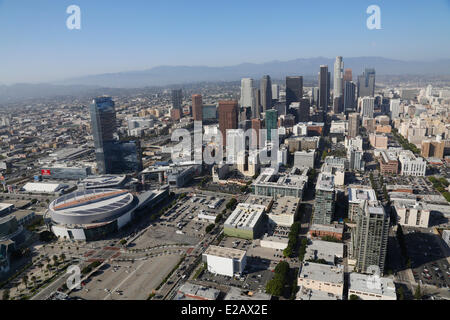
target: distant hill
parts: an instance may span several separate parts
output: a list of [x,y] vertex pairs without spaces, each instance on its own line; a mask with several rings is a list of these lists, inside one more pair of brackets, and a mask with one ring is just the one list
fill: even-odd
[[[113,88],[138,88],[202,82],[237,81],[244,77],[260,78],[267,73],[274,79],[282,79],[289,75],[303,75],[307,81],[315,82],[321,64],[329,65],[329,70],[333,75],[334,58],[317,57],[291,60],[287,61],[273,61],[261,64],[245,63],[233,66],[221,67],[195,66],[161,66],[146,70],[138,71],[103,74],[79,77],[53,83],[31,84],[0,85],[0,103],[6,103],[25,99],[72,95],[92,95],[114,92]],[[352,68],[355,81],[357,75],[361,74],[365,68],[375,68],[378,76],[401,75],[430,75],[435,76],[450,75],[450,59],[432,61],[428,62],[420,61],[405,61],[376,57],[362,57],[344,58],[345,68]]]
[[[67,85],[80,84],[113,87],[134,87],[159,86],[206,81],[234,81],[244,77],[252,77],[257,79],[268,73],[273,79],[281,79],[288,75],[296,75],[313,76],[317,75],[320,65],[324,64],[329,66],[329,70],[333,74],[334,59],[319,57],[317,58],[297,59],[289,61],[275,61],[259,64],[245,63],[233,66],[221,67],[193,66],[160,66],[148,70],[94,75],[69,79],[60,83]],[[364,57],[344,58],[345,68],[352,68],[354,77],[362,73],[365,68],[371,67],[376,69],[378,75],[403,75],[408,74],[415,75],[419,74],[436,75],[450,74],[450,59],[427,62],[419,61],[406,61],[396,60],[379,57]]]

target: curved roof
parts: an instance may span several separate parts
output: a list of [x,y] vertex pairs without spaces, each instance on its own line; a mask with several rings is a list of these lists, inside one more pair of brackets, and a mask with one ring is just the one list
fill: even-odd
[[92,224],[112,221],[126,213],[135,209],[139,200],[126,190],[110,189],[94,189],[92,190],[78,191],[61,197],[52,202],[49,207],[49,210],[53,221],[62,224],[71,224],[75,225],[84,224]]

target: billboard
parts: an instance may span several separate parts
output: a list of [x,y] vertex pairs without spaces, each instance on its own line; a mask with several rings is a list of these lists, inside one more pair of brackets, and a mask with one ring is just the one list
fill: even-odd
[[45,169],[41,170],[42,177],[43,176],[51,176],[51,171],[47,169]]

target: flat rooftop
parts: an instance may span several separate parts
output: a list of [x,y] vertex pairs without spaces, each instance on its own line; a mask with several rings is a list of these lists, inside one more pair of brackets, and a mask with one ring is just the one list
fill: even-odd
[[262,205],[253,204],[245,203],[239,203],[236,208],[231,214],[225,222],[225,227],[241,228],[245,228],[252,229],[260,219],[266,208]]
[[230,289],[226,296],[225,296],[224,300],[271,300],[271,295],[264,293],[256,292],[252,292],[244,290],[234,287],[230,287]]
[[245,203],[252,204],[261,205],[265,207],[267,211],[270,207],[273,201],[273,197],[268,196],[254,195],[250,195],[245,202]]
[[359,204],[366,200],[369,201],[377,201],[375,190],[367,188],[348,188],[348,199],[349,203],[358,204]]
[[329,263],[334,265],[335,258],[343,258],[344,250],[344,243],[338,243],[318,240],[314,240],[306,249],[306,260],[310,259],[314,260],[319,259],[323,259]]
[[232,248],[221,247],[217,246],[212,246],[212,245],[207,248],[207,249],[204,254],[207,255],[215,256],[224,258],[235,259],[239,260],[243,259],[246,254],[246,251],[241,250]]
[[180,287],[178,291],[179,295],[178,294],[176,300],[189,300],[194,299],[196,299],[191,297],[196,297],[205,299],[210,300],[216,300],[220,294],[220,290],[199,285],[194,284],[187,282]]
[[379,277],[380,281],[380,285],[381,286],[377,287],[374,282],[373,285],[367,285],[370,281],[370,275],[361,274],[359,273],[351,272],[349,275],[349,290],[357,291],[367,293],[371,293],[384,296],[388,296],[392,297],[396,299],[396,295],[395,286],[393,280],[389,278],[383,277]]
[[344,226],[341,224],[312,224],[310,228],[310,230],[314,230],[328,232],[337,232],[342,233],[344,229]]
[[301,286],[298,291],[296,296],[296,300],[318,301],[329,300],[342,300],[342,296],[322,291],[309,289],[302,286]]
[[320,173],[318,177],[316,188],[317,190],[328,191],[334,191],[335,186],[334,181],[334,176],[330,174],[326,173]]
[[314,280],[337,284],[342,285],[344,284],[344,276],[343,267],[339,265],[337,266],[306,262],[303,266],[299,275],[299,278],[303,278],[309,280]]
[[295,197],[285,196],[284,197],[280,197],[278,198],[274,201],[270,211],[268,214],[273,215],[293,215],[295,214],[301,200]]

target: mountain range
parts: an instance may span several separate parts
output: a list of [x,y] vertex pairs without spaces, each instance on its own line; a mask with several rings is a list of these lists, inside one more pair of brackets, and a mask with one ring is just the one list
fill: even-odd
[[[61,95],[77,95],[81,93],[93,92],[100,88],[140,88],[144,87],[178,85],[201,82],[238,81],[245,76],[257,79],[268,73],[273,79],[282,79],[289,75],[302,75],[306,78],[316,79],[320,65],[328,65],[332,75],[335,58],[315,57],[317,58],[304,58],[287,61],[273,61],[261,64],[247,63],[231,66],[218,67],[198,66],[159,66],[146,70],[92,75],[68,79],[53,83],[31,84],[0,85],[0,102],[14,101],[18,99],[37,98]],[[360,57],[344,58],[345,69],[350,67],[353,71],[353,78],[362,73],[365,68],[375,68],[377,75],[450,75],[450,59],[446,59],[431,61],[407,61],[376,57]]]

